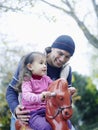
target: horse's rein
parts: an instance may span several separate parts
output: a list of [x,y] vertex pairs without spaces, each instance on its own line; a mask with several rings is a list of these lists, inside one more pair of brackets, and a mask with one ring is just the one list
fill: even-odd
[[[62,107],[58,107],[58,108],[55,114],[53,115],[55,116],[50,116],[48,115],[49,118],[54,119],[60,112],[61,114],[64,109],[68,109],[72,108],[71,104],[70,106]],[[56,96],[56,93],[54,92],[52,92],[50,96],[51,97]]]
[[55,119],[58,114],[59,114],[60,112],[61,114],[64,109],[68,109],[72,108],[71,104],[70,106],[62,107],[64,108],[60,107],[59,107],[54,115],[55,116],[50,116],[48,115],[49,118],[54,119]]
[[[50,116],[48,115],[49,118],[54,119],[55,119],[55,118],[60,112],[61,114],[64,109],[68,109],[72,108],[71,104],[70,106],[62,107],[58,107],[58,108],[55,114],[53,115],[55,116]],[[52,92],[50,96],[51,97],[56,96],[56,93],[54,92]]]

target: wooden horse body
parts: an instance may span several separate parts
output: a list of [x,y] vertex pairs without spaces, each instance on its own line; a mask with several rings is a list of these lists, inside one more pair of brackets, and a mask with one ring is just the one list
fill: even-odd
[[29,125],[23,124],[23,122],[20,122],[22,121],[17,119],[15,123],[15,129],[18,130],[34,130],[32,129],[28,126]]
[[55,81],[49,86],[48,90],[52,93],[53,92],[55,92],[56,95],[51,97],[48,99],[47,98],[46,113],[46,118],[47,120],[51,125],[53,129],[54,130],[69,130],[68,125],[68,124],[67,120],[71,118],[72,114],[71,100],[70,97],[71,96],[70,93],[70,89],[68,89],[68,85],[66,80],[62,79],[59,79]]
[[[70,90],[68,89],[68,85],[66,80],[62,79],[59,79],[55,81],[51,84],[50,85],[48,89],[48,91],[52,92],[50,93],[55,93],[54,95],[49,97],[48,99],[47,97],[46,113],[46,117],[47,121],[51,124],[53,130],[69,130],[67,121],[72,115],[72,110],[70,96]],[[17,120],[15,125],[16,129],[17,130],[32,130],[31,128],[23,124],[21,121]]]

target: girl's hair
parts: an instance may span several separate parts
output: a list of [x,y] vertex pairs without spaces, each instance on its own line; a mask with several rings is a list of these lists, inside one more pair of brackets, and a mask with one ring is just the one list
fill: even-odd
[[21,69],[19,73],[19,80],[15,87],[14,87],[16,91],[21,92],[21,86],[23,81],[25,81],[30,80],[30,79],[32,76],[32,71],[28,69],[27,64],[30,64],[28,63],[32,64],[36,58],[36,57],[40,56],[45,57],[45,55],[43,53],[39,52],[32,52],[26,55],[22,58],[21,67]]

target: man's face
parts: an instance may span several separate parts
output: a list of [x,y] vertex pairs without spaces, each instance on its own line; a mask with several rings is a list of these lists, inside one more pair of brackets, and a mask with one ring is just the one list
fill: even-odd
[[68,62],[71,56],[70,53],[64,50],[59,49],[55,48],[52,48],[49,58],[50,62],[48,63],[51,65],[59,68],[63,66],[66,62]]

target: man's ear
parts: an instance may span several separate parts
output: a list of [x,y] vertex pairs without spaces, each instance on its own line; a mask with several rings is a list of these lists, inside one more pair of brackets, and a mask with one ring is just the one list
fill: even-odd
[[27,66],[28,69],[31,70],[32,70],[32,64],[28,63]]

